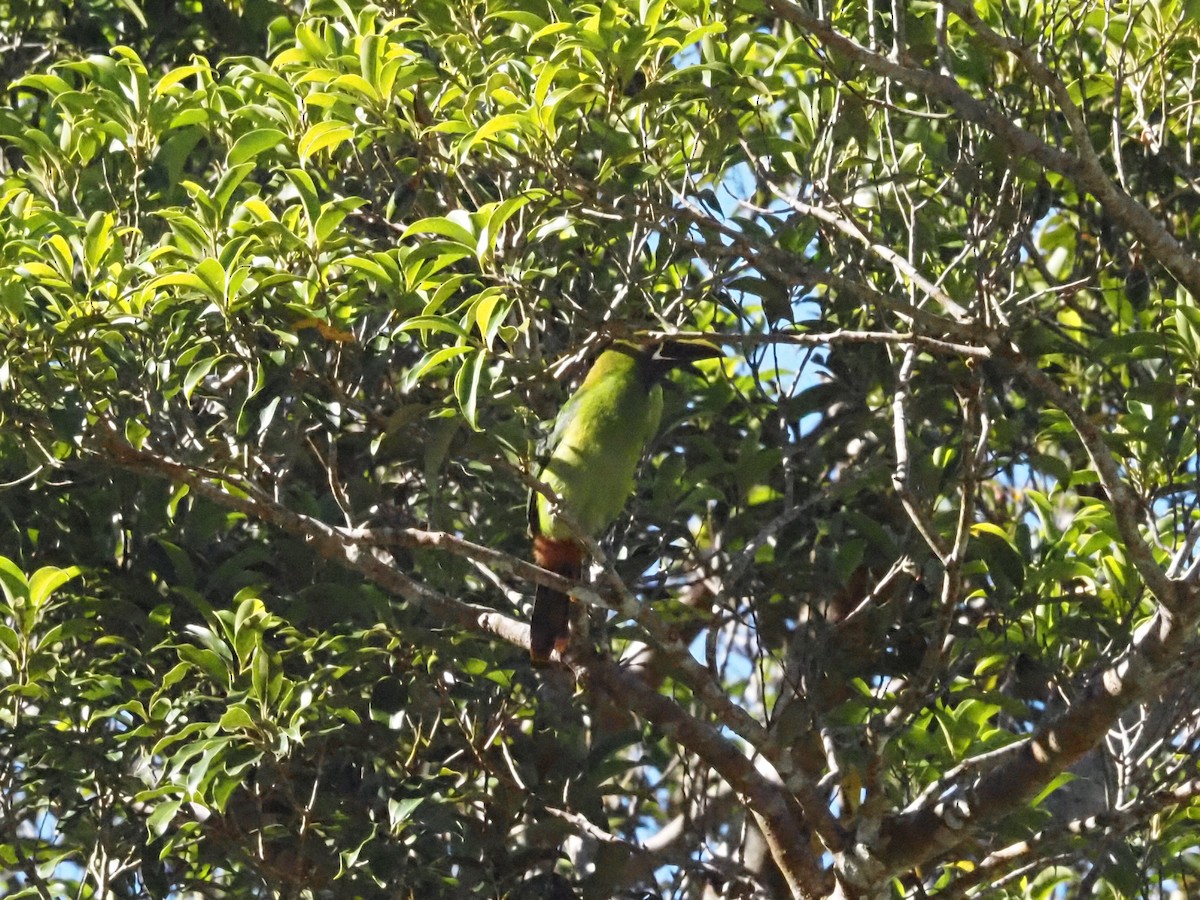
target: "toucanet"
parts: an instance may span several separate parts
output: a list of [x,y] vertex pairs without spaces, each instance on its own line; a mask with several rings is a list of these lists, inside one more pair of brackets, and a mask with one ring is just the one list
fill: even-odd
[[[556,504],[542,492],[534,491],[530,498],[529,516],[535,563],[570,579],[579,579],[586,554],[580,533],[597,540],[620,513],[634,487],[634,478],[645,448],[658,430],[663,406],[662,381],[675,368],[693,368],[692,362],[721,355],[720,348],[706,342],[668,339],[642,343],[618,341],[598,357],[583,382],[558,413],[550,440],[550,458],[539,476],[559,500]],[[536,665],[548,664],[553,649],[563,653],[570,637],[570,602],[568,594],[537,585],[531,623],[531,661]]]

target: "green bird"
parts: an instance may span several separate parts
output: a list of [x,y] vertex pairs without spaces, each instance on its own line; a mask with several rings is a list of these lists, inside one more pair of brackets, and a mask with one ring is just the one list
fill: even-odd
[[[529,514],[534,560],[540,566],[571,579],[580,578],[586,551],[578,532],[597,539],[620,513],[633,489],[636,470],[648,443],[658,431],[663,407],[662,380],[675,368],[692,368],[694,361],[721,356],[721,349],[707,342],[665,339],[640,344],[619,340],[599,356],[582,383],[557,416],[550,440],[550,458],[539,477],[559,498],[559,506],[537,490],[530,495]],[[530,644],[531,660],[536,665],[548,664],[552,650],[564,652],[570,637],[570,597],[565,593],[537,585],[532,616]]]

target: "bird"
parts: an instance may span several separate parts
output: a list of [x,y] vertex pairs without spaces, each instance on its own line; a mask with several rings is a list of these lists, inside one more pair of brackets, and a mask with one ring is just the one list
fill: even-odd
[[[531,492],[528,511],[534,563],[569,579],[580,579],[586,552],[581,534],[597,540],[621,511],[633,491],[636,470],[648,444],[658,431],[663,407],[662,382],[672,370],[686,368],[698,372],[693,362],[722,356],[721,349],[708,341],[665,338],[646,341],[617,340],[599,355],[580,386],[561,408],[551,432],[549,458],[539,477],[557,499],[537,490]],[[565,652],[570,636],[570,598],[565,592],[537,585],[530,627],[530,657],[535,666],[549,665],[552,651]]]

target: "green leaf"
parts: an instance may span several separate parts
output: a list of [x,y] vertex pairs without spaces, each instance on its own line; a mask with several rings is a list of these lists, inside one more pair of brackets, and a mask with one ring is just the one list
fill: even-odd
[[465,345],[456,345],[451,347],[441,348],[428,353],[405,375],[405,383],[409,385],[417,383],[429,372],[439,367],[449,360],[472,352],[472,347]]
[[406,228],[400,238],[404,240],[419,234],[437,234],[448,238],[474,251],[477,241],[477,237],[468,214],[460,210],[456,210],[443,217],[430,217],[419,220]]
[[212,193],[213,204],[219,215],[223,215],[233,194],[237,188],[253,169],[254,165],[250,161],[233,166],[225,172]]
[[332,49],[324,39],[309,25],[302,23],[295,28],[295,35],[298,42],[314,61],[322,60],[332,54]]
[[381,283],[391,285],[395,283],[393,273],[383,266],[376,258],[358,255],[339,258],[338,264],[347,268],[360,270]]
[[857,538],[844,541],[839,544],[837,552],[835,568],[839,585],[848,585],[853,574],[862,563],[867,545],[865,540]]
[[29,598],[30,587],[24,573],[12,561],[5,557],[0,557],[0,586],[4,591],[8,607],[13,608],[25,605]]
[[182,805],[182,800],[172,800],[159,803],[155,805],[153,810],[147,818],[146,824],[147,830],[153,839],[161,838],[167,831]]
[[392,827],[397,827],[406,823],[411,819],[413,814],[425,801],[425,797],[412,797],[399,800],[389,799],[388,804],[389,819]]
[[54,567],[43,567],[34,572],[29,581],[29,601],[35,610],[41,608],[49,599],[52,593],[69,581],[81,574],[81,570],[77,567],[72,567],[65,569]]
[[682,50],[708,37],[719,35],[725,33],[726,27],[724,23],[720,22],[713,22],[697,27],[688,32],[679,45]]
[[1041,805],[1044,800],[1057,789],[1073,781],[1076,777],[1073,773],[1064,771],[1055,776],[1033,799],[1030,803],[1031,807],[1035,808]]
[[252,732],[257,730],[257,724],[247,709],[240,705],[235,705],[228,708],[222,715],[218,723],[219,728],[225,732],[232,732],[247,731]]
[[196,267],[195,273],[204,285],[205,294],[224,306],[226,300],[227,274],[220,261],[209,256]]
[[309,174],[301,169],[286,169],[285,174],[299,193],[309,222],[314,223],[318,220],[321,210],[321,206],[314,182]]
[[143,423],[137,419],[130,419],[126,420],[124,434],[127,441],[134,449],[141,449],[147,437],[151,434],[151,430]]
[[161,96],[169,93],[171,89],[185,80],[196,75],[211,71],[206,60],[189,65],[180,66],[170,70],[159,79],[154,89],[154,93]]
[[666,7],[666,0],[640,0],[640,20],[649,32],[653,33],[657,28],[663,12]]
[[479,144],[493,139],[502,134],[513,132],[521,133],[530,130],[531,120],[527,114],[502,114],[491,119],[473,133],[462,148],[464,153]]
[[263,702],[271,700],[270,685],[270,677],[271,671],[270,656],[266,650],[260,647],[257,653],[253,654],[251,671],[252,685],[251,696]]
[[544,19],[532,12],[515,9],[502,9],[489,15],[488,18],[497,18],[513,22],[522,25],[531,31],[535,32],[545,27],[547,23]]
[[208,296],[215,301],[219,301],[221,296],[212,296],[211,285],[197,274],[190,272],[178,272],[156,277],[149,282],[148,287],[154,290],[179,286],[191,288]]
[[19,274],[49,285],[66,287],[70,284],[60,275],[59,271],[44,263],[33,261],[23,263],[15,269]]
[[366,204],[366,200],[361,198],[348,198],[324,205],[313,229],[318,242],[324,243],[333,232],[341,226],[348,214]]
[[432,316],[415,316],[402,323],[399,327],[398,331],[434,331],[452,334],[466,341],[470,340],[469,334],[458,324],[450,320]]
[[287,135],[278,129],[272,128],[251,130],[239,137],[229,151],[227,158],[229,164],[235,166],[241,163],[252,161],[262,153],[273,148],[286,141]]
[[485,350],[477,350],[472,357],[464,361],[456,376],[454,385],[456,398],[467,422],[473,430],[480,430],[477,420],[478,406],[478,397],[481,375],[487,355]]
[[329,84],[332,89],[347,90],[373,103],[378,103],[381,99],[379,91],[368,81],[360,75],[355,73],[347,73],[339,76]]
[[17,632],[11,627],[0,622],[0,647],[11,660],[17,660],[20,656],[20,638]]
[[490,350],[497,331],[507,315],[511,304],[508,297],[501,293],[489,291],[475,302],[470,315],[486,348]]
[[207,376],[212,369],[223,357],[219,356],[211,356],[194,363],[188,370],[183,382],[183,392],[185,399],[190,400],[195,389]]
[[214,651],[189,645],[180,645],[177,651],[181,659],[202,670],[218,685],[226,685],[231,682],[233,674],[228,664]]
[[322,121],[312,126],[300,139],[297,149],[301,163],[306,163],[310,158],[323,150],[335,148],[356,135],[354,129],[347,125],[334,121]]
[[64,94],[74,89],[66,81],[57,75],[50,73],[37,73],[24,76],[14,81],[12,85],[12,89],[24,88],[41,91],[52,97],[59,94]]
[[84,254],[89,271],[93,272],[97,270],[113,245],[112,233],[113,217],[110,213],[96,212],[90,218],[85,232],[84,245]]

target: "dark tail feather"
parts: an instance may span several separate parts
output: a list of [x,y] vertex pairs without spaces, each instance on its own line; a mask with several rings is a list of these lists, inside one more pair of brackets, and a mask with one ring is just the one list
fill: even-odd
[[531,660],[534,665],[549,665],[551,651],[557,647],[560,651],[565,647],[570,635],[570,600],[569,595],[538,584],[536,591],[530,627],[530,652]]
[[[571,601],[568,594],[537,584],[531,622],[530,644],[531,662],[539,666],[549,664],[551,652],[557,649],[560,654],[566,649],[570,636]],[[558,540],[534,534],[534,561],[539,565],[568,579],[576,580],[580,578],[584,553],[582,548],[573,540]]]

